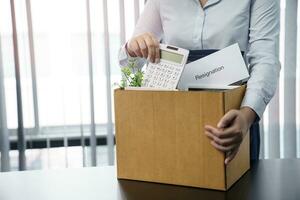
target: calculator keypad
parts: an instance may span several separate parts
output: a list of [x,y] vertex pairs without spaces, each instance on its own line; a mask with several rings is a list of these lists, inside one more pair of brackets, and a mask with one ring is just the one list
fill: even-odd
[[146,71],[144,77],[143,86],[146,87],[160,88],[169,89],[176,89],[179,79],[183,69],[183,66],[164,62],[162,59],[158,64],[149,63],[146,69]]

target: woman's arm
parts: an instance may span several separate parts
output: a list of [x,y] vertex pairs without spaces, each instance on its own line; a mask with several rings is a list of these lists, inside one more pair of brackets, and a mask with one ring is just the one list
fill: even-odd
[[129,58],[136,58],[138,62],[137,63],[141,68],[144,64],[146,59],[152,62],[158,62],[159,56],[159,40],[161,39],[162,31],[162,26],[159,9],[159,0],[148,0],[135,28],[132,38],[122,47],[119,53],[119,60],[121,66],[127,66]]
[[234,158],[245,135],[254,121],[261,118],[266,107],[275,93],[278,81],[280,69],[280,65],[278,57],[279,26],[280,17],[279,10],[280,12],[279,2],[272,0],[252,0],[249,33],[249,43],[247,56],[249,65],[250,77],[247,85],[247,89],[240,110],[231,110],[221,119],[216,128],[211,126],[205,126],[205,134],[212,140],[211,144],[217,149],[227,153],[227,156],[225,162],[227,164]]
[[250,77],[247,84],[247,90],[242,105],[242,107],[248,106],[255,111],[259,118],[261,118],[267,105],[275,94],[278,82],[280,70],[280,65],[278,52],[280,25],[280,6],[278,1],[270,0],[252,0],[249,35],[249,43],[247,57],[249,65]]

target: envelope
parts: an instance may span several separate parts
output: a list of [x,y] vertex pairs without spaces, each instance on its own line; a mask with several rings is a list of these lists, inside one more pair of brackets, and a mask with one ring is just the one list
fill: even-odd
[[243,80],[247,80],[249,77],[249,72],[242,55],[238,43],[227,47],[203,58],[190,63],[186,65],[184,69],[178,84],[178,89],[183,90],[187,90],[190,88],[201,88],[204,84],[206,87],[210,85],[219,86],[221,87],[230,85],[234,83],[239,82]]

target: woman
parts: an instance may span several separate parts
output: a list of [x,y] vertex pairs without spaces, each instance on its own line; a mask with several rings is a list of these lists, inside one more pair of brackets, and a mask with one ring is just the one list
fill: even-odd
[[279,3],[275,0],[161,0],[148,0],[144,10],[136,26],[133,37],[121,49],[119,57],[121,65],[126,65],[130,57],[136,57],[140,66],[143,65],[146,59],[151,62],[159,62],[159,42],[168,44],[191,50],[217,49],[221,49],[237,42],[241,49],[245,54],[246,61],[249,66],[250,78],[248,81],[246,93],[241,106],[239,110],[231,110],[222,117],[216,127],[209,125],[205,125],[205,133],[211,140],[211,144],[217,149],[226,153],[225,165],[227,164],[234,158],[245,135],[250,130],[251,160],[257,160],[259,156],[259,129],[258,122],[276,90],[280,70],[280,66],[277,53],[277,47],[279,36]]

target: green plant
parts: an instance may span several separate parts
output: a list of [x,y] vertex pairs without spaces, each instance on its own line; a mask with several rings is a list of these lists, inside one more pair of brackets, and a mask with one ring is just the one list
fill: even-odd
[[133,60],[129,60],[128,66],[123,67],[121,68],[122,78],[121,82],[119,85],[121,89],[123,89],[128,86],[133,87],[141,87],[144,73],[142,72],[141,68],[137,67],[136,61],[134,58]]

